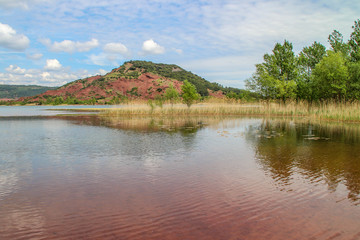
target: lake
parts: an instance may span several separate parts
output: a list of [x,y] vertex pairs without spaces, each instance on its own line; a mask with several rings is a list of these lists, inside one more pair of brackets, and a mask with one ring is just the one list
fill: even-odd
[[59,112],[43,110],[50,107],[35,107],[0,107],[0,214],[0,239],[360,239],[360,126],[356,124],[314,123],[305,120],[246,118],[209,118],[205,117],[170,119],[142,118],[138,117],[112,119],[100,118],[93,115],[57,116]]

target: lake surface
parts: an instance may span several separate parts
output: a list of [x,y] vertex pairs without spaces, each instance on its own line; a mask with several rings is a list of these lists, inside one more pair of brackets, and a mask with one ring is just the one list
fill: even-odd
[[92,108],[90,107],[98,108],[111,108],[122,107],[118,105],[98,105],[94,106],[84,105],[58,105],[56,106],[0,106],[0,117],[10,117],[37,116],[53,116],[59,114],[64,114],[64,111],[59,110],[59,111],[56,110],[60,109],[64,109],[62,110],[71,109],[75,109]]
[[356,125],[342,125],[289,120],[238,118],[228,119],[210,118],[154,119],[143,118],[121,119],[103,119],[93,116],[59,116],[9,117],[0,119],[0,239],[360,239],[360,127]]

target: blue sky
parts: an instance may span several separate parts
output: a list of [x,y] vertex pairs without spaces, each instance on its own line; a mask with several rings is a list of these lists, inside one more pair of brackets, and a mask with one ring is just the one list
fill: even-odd
[[346,41],[349,37],[355,20],[360,19],[360,1],[356,0],[290,0],[183,0],[99,0],[95,1],[77,0],[0,0],[0,84],[33,84],[51,86],[59,86],[74,80],[98,74],[103,74],[129,60],[145,60],[164,63],[176,64],[213,82],[217,82],[225,86],[244,88],[244,80],[250,77],[255,69],[255,64],[262,62],[262,56],[272,50],[276,42],[282,42],[286,39],[293,43],[295,53],[317,41],[328,47],[327,37],[335,29],[343,34]]

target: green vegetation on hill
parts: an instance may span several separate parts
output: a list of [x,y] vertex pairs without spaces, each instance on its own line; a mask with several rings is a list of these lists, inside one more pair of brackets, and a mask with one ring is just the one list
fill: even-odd
[[[173,104],[180,96],[179,88],[180,86],[179,81],[187,84],[193,86],[195,92],[190,94],[190,99],[184,92],[184,88],[182,98],[186,101],[189,107],[196,98],[203,100],[210,95],[222,97],[226,95],[227,98],[246,100],[250,100],[256,98],[256,94],[247,91],[234,88],[226,88],[217,83],[211,83],[195,74],[185,70],[174,64],[159,64],[146,61],[128,61],[121,66],[102,76],[96,76],[83,79],[79,79],[68,83],[58,88],[45,88],[37,86],[29,86],[32,90],[40,88],[44,90],[40,92],[30,93],[23,95],[19,94],[15,97],[30,96],[20,101],[6,101],[0,102],[0,105],[23,104],[53,105],[66,104],[118,104],[129,100],[140,99],[154,99],[158,102],[167,99]],[[46,95],[40,94],[49,89],[55,89]],[[173,84],[178,85],[176,90]],[[142,87],[145,82],[146,88]]]
[[40,94],[46,92],[46,91],[56,89],[56,87],[48,87],[33,85],[0,85],[0,98],[8,98],[13,99],[23,97],[32,96]]
[[241,89],[229,88],[225,88],[221,85],[217,83],[212,83],[197,75],[185,70],[178,66],[174,64],[165,64],[159,63],[159,64],[147,61],[129,61],[124,63],[124,65],[120,68],[120,72],[124,70],[127,63],[131,63],[132,65],[129,70],[143,69],[145,73],[148,72],[153,73],[157,75],[176,80],[184,82],[186,80],[192,84],[196,87],[198,93],[202,96],[209,96],[208,89],[215,91],[221,90],[226,93],[231,90],[240,93]]

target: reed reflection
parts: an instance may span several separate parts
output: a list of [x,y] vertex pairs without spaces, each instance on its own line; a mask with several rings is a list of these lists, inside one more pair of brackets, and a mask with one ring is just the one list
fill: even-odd
[[111,117],[85,116],[64,116],[61,118],[65,118],[74,122],[78,124],[82,124],[96,126],[101,126],[119,129],[124,130],[129,130],[137,132],[159,132],[159,131],[171,133],[174,132],[179,132],[185,134],[190,134],[195,133],[206,125],[211,124],[215,122],[219,122],[221,120],[209,119],[203,120],[203,118],[186,117],[182,118],[177,118],[135,117]]
[[325,183],[330,191],[334,192],[339,190],[339,185],[344,185],[347,190],[347,198],[356,205],[360,204],[360,155],[358,155],[360,139],[360,127],[357,125],[344,125],[328,123],[312,123],[304,121],[278,120],[263,120],[261,124],[257,125],[250,125],[247,129],[246,136],[247,140],[251,142],[254,148],[256,156],[256,160],[267,175],[271,176],[275,181],[281,190],[292,190],[291,185],[296,182],[293,178],[300,177],[306,179],[312,184],[320,184]]
[[[115,151],[123,156],[127,156],[140,161],[146,160],[146,165],[153,166],[158,165],[162,162],[161,157],[180,151],[189,152],[196,147],[197,141],[196,134],[209,124],[208,122],[198,118],[183,118],[179,119],[169,118],[131,117],[125,118],[106,118],[95,116],[59,116],[56,118],[63,118],[70,121],[74,124],[93,126],[97,126],[120,130],[119,134],[115,134],[116,138],[108,141],[114,141],[109,145],[116,146]],[[209,122],[218,122],[216,119]]]

